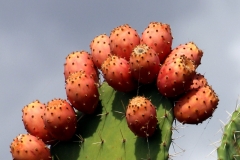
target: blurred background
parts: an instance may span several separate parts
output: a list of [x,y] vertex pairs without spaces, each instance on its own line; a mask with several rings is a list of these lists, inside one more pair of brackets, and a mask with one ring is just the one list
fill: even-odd
[[72,51],[83,50],[90,51],[89,46],[92,39],[96,36],[103,33],[109,34],[114,27],[127,23],[141,34],[151,21],[155,21],[168,23],[171,27],[174,38],[172,47],[174,48],[180,44],[186,43],[192,40],[204,53],[201,63],[197,71],[205,75],[209,83],[218,95],[220,99],[218,107],[211,118],[198,125],[182,125],[176,123],[178,130],[173,132],[173,141],[170,152],[172,160],[217,160],[217,155],[215,150],[219,143],[213,143],[220,140],[222,134],[221,129],[227,120],[228,114],[234,111],[238,97],[240,93],[240,69],[240,58],[239,54],[240,50],[240,11],[240,1],[228,2],[230,1],[192,1],[188,0],[182,1],[141,2],[136,0],[128,1],[124,0],[114,2],[109,0],[93,1],[74,1],[70,2],[58,1],[6,1],[2,0],[0,3],[0,73],[1,77],[0,90],[0,120],[1,124],[0,135],[0,159],[8,160],[12,159],[9,146],[13,139],[20,133],[26,133],[21,119],[22,113],[21,111],[24,106],[37,99],[44,103],[54,98],[66,98],[64,86],[63,65],[65,61],[65,57]]

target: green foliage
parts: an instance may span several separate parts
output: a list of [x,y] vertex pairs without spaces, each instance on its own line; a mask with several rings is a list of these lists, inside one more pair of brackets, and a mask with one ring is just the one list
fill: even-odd
[[128,104],[129,100],[137,95],[137,90],[130,93],[124,93],[113,90],[108,84],[104,82],[99,89],[100,97],[100,102],[96,113],[92,115],[83,115],[80,113],[77,114],[80,119],[78,123],[76,136],[74,136],[72,140],[68,142],[61,142],[51,146],[51,151],[54,160],[65,160],[69,159],[74,160],[104,160],[108,159],[119,160],[134,160],[147,159],[156,160],[154,159],[163,160],[168,159],[169,155],[168,151],[172,140],[171,138],[172,134],[172,125],[174,118],[172,110],[173,105],[172,102],[164,97],[159,93],[154,85],[145,85],[139,88],[138,95],[143,95],[151,100],[151,102],[157,107],[157,116],[159,123],[157,128],[153,136],[148,138],[141,138],[134,135],[128,127],[125,117],[125,111]]
[[238,110],[235,110],[228,124],[224,127],[224,131],[221,143],[222,144],[218,147],[217,152],[218,156],[218,160],[240,160],[240,108],[236,109]]

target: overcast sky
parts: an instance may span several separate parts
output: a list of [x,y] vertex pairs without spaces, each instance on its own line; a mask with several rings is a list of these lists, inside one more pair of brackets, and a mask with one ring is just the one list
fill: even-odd
[[[44,103],[54,98],[66,98],[64,87],[63,66],[66,57],[70,52],[78,50],[84,50],[89,51],[89,45],[92,39],[96,36],[103,33],[109,34],[114,27],[127,23],[138,31],[140,35],[151,21],[155,21],[168,23],[171,27],[174,38],[173,43],[173,48],[180,44],[192,41],[196,43],[198,47],[204,51],[202,62],[197,71],[204,74],[208,81],[220,98],[220,103],[212,118],[197,126],[193,125],[184,125],[183,128],[174,133],[173,138],[183,136],[174,140],[176,152],[182,151],[176,146],[180,147],[186,151],[177,155],[172,159],[177,160],[216,160],[216,152],[209,156],[207,155],[217,147],[209,145],[221,138],[222,133],[217,133],[222,127],[220,120],[226,122],[228,114],[225,111],[231,112],[234,110],[237,99],[240,93],[240,31],[240,1],[228,2],[230,1],[196,1],[192,2],[189,0],[165,2],[163,1],[155,3],[151,2],[142,2],[135,0],[129,1],[123,0],[116,2],[103,0],[99,1],[66,2],[48,1],[44,0],[40,1],[6,1],[2,0],[0,3],[0,73],[1,77],[0,120],[1,124],[0,135],[0,159],[10,160],[11,156],[9,146],[13,139],[20,133],[26,133],[21,119],[22,113],[21,111],[24,106],[37,99]],[[170,154],[174,155],[175,151],[171,147]]]

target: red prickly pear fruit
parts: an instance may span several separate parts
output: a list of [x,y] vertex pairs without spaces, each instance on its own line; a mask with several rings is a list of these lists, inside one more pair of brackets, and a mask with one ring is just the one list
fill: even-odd
[[97,69],[96,69],[92,59],[92,57],[88,52],[84,51],[77,51],[69,54],[66,58],[66,60],[64,66],[64,72],[65,80],[67,79],[70,74],[75,72],[78,71],[85,71],[87,75],[91,75],[94,78],[95,82],[98,82],[99,80]]
[[128,126],[132,132],[136,135],[140,137],[148,137],[152,135],[156,129],[157,123],[158,123],[156,110],[155,106],[151,103],[151,101],[146,98],[141,96],[137,96],[130,100],[126,111],[126,118]]
[[139,44],[140,44],[140,38],[136,30],[132,28],[127,24],[123,24],[125,25],[121,25],[113,29],[110,34],[110,46],[111,52],[112,54],[125,59],[128,61],[132,52],[133,49]]
[[192,84],[189,89],[190,90],[197,89],[206,85],[208,85],[208,83],[206,79],[202,74],[198,73],[193,77]]
[[38,100],[36,100],[25,106],[24,107],[22,110],[22,120],[27,131],[29,133],[34,136],[39,137],[44,143],[48,144],[52,144],[55,142],[56,142],[49,132],[45,127],[44,120],[43,122],[43,117],[46,106],[43,104]]
[[212,115],[214,111],[217,107],[219,101],[218,97],[214,91],[210,86],[207,85],[195,90],[191,90],[182,96],[176,103],[174,107],[174,114],[177,120],[182,123],[191,124],[197,124],[202,122],[212,116]]
[[10,147],[10,151],[14,160],[49,160],[53,159],[51,157],[50,151],[42,140],[39,138],[29,134],[21,134],[12,140]]
[[150,23],[147,28],[143,31],[141,39],[141,44],[146,44],[155,50],[159,55],[159,59],[161,64],[162,64],[171,51],[172,41],[173,39],[171,31],[170,25],[164,23],[158,22],[150,22]]
[[90,45],[91,53],[94,65],[99,69],[101,69],[101,66],[103,63],[107,58],[107,57],[111,55],[110,46],[110,41],[109,37],[105,34],[100,34],[102,35],[97,36],[92,40]]
[[166,59],[165,61],[171,61],[175,59],[177,57],[181,55],[185,55],[185,56],[193,61],[194,61],[196,68],[201,64],[201,59],[203,55],[203,51],[198,48],[194,42],[188,42],[190,43],[182,44],[181,44],[174,49],[172,51]]
[[142,44],[135,47],[130,57],[130,67],[133,77],[141,83],[146,84],[154,82],[157,78],[160,68],[160,64],[158,55],[153,49],[148,46],[144,44]]
[[113,88],[118,91],[123,92],[128,92],[133,90],[137,88],[137,83],[135,82],[130,70],[130,66],[128,61],[122,58],[120,58],[116,56],[110,56],[112,57],[108,57],[104,62],[101,68],[103,75],[103,76],[108,84]]
[[168,63],[164,63],[161,67],[157,80],[157,85],[159,92],[163,95],[167,97],[175,97],[183,93],[189,88],[192,83],[192,80],[196,73],[195,68],[194,62],[186,57],[186,56],[183,55],[173,60],[175,61],[173,61]]
[[43,118],[44,122],[45,125],[47,129],[55,139],[62,141],[66,141],[70,140],[73,136],[75,134],[77,121],[75,112],[73,108],[66,100],[60,99],[53,99],[47,103],[47,106],[45,110]]
[[92,77],[88,75],[83,71],[79,71],[71,74],[66,81],[65,89],[66,91],[67,98],[69,101],[73,106],[73,107],[82,112],[88,114],[93,114],[97,106],[99,100],[98,85],[97,85]]

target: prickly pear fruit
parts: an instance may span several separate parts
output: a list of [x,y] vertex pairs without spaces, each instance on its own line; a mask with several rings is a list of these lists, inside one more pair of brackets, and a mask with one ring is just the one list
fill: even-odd
[[188,58],[194,61],[196,67],[198,67],[201,63],[201,59],[203,55],[203,51],[197,47],[195,43],[193,42],[189,42],[185,44],[181,44],[174,49],[172,51],[168,56],[165,61],[171,61],[175,59],[177,57],[181,55],[185,55]]
[[70,74],[75,72],[78,71],[85,71],[87,75],[91,75],[94,79],[96,83],[97,82],[99,81],[97,70],[92,60],[92,57],[88,52],[84,51],[77,51],[69,54],[66,58],[64,65],[64,72],[65,80],[67,79]]
[[62,141],[66,141],[72,138],[74,134],[75,134],[77,121],[75,112],[73,108],[66,100],[60,99],[53,99],[47,103],[47,106],[45,110],[43,118],[44,122],[45,125],[47,129],[55,139]]
[[133,49],[139,44],[140,44],[140,38],[136,30],[131,27],[127,24],[123,24],[125,25],[121,25],[113,29],[110,34],[110,47],[112,54],[125,59],[128,60],[129,60],[131,54]]
[[173,39],[171,31],[170,25],[164,23],[156,22],[150,22],[150,23],[147,28],[143,31],[141,39],[141,44],[146,44],[154,49],[159,55],[160,64],[161,63],[163,63],[166,58],[170,53],[171,51],[172,41]]
[[115,56],[110,56],[112,57],[108,57],[104,62],[101,68],[103,75],[103,76],[108,84],[116,90],[119,91],[124,92],[128,92],[133,90],[136,89],[137,85],[137,83],[135,82],[130,70],[130,66],[128,61],[122,58]]
[[174,110],[174,114],[177,120],[182,123],[192,124],[196,124],[200,123],[209,118],[217,107],[219,101],[218,97],[212,88],[208,85],[207,85],[195,90],[191,90],[185,94],[175,103]]
[[158,55],[154,50],[145,44],[142,44],[135,47],[130,57],[130,67],[133,77],[141,83],[143,83],[145,84],[154,82],[157,78],[160,68],[160,63]]
[[55,140],[48,131],[45,127],[42,116],[43,117],[46,106],[39,101],[40,100],[36,100],[25,106],[24,107],[22,110],[22,120],[27,131],[29,133],[34,136],[39,137],[44,143],[48,144],[52,144],[56,141]]
[[67,98],[73,106],[73,107],[82,112],[88,114],[92,114],[95,110],[97,106],[99,99],[98,87],[93,78],[91,75],[87,75],[84,71],[79,71],[71,74],[66,81],[65,89],[66,91]]
[[29,134],[20,134],[13,140],[10,147],[10,151],[14,160],[51,160],[50,150],[49,149],[41,139]]
[[185,56],[183,55],[173,60],[175,61],[172,62],[164,63],[161,67],[158,77],[157,82],[157,86],[160,93],[167,97],[175,97],[183,93],[189,88],[192,83],[192,80],[196,73],[195,68],[195,66],[192,60],[189,59]]
[[101,69],[101,66],[103,63],[107,58],[107,57],[111,55],[110,46],[110,41],[109,37],[105,34],[100,34],[102,35],[97,36],[92,40],[90,45],[91,53],[94,65],[99,69]]
[[204,86],[208,84],[207,79],[204,77],[205,76],[199,73],[198,73],[193,77],[192,84],[190,87],[190,90],[195,89],[197,89]]
[[126,118],[128,126],[132,132],[138,136],[143,137],[147,137],[152,136],[156,128],[158,120],[157,121],[156,109],[151,102],[151,101],[146,98],[142,96],[137,96],[130,100],[129,104],[128,104],[126,112]]

